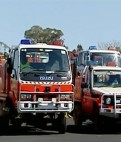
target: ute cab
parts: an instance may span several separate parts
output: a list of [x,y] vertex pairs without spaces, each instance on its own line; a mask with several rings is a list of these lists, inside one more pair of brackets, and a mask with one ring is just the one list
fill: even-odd
[[80,126],[80,124],[87,119],[89,119],[96,123],[96,127],[103,125],[101,124],[107,121],[105,120],[113,120],[120,121],[121,117],[121,67],[100,66],[88,66],[85,68],[85,72],[83,72],[83,76],[81,81],[80,82],[76,82],[76,86],[75,91],[76,92],[80,90],[80,96],[78,95],[75,100],[74,117],[74,121],[76,125]]
[[[121,95],[121,88],[120,90],[121,84],[121,68],[119,67],[99,67],[95,66],[97,67],[93,67],[87,68],[87,70],[85,76],[86,76],[85,81],[85,83],[82,83],[83,93],[82,106],[83,110],[87,113],[92,113],[95,108],[94,107],[94,102],[99,107],[99,111],[100,115],[102,115],[110,117],[119,117],[121,113],[121,101],[120,103]],[[95,99],[92,99],[93,98]]]
[[100,101],[98,105],[100,105],[99,114],[105,116],[115,118],[121,118],[121,86],[121,68],[119,67],[113,67],[101,68],[103,69],[94,67],[93,69],[92,76],[93,76],[92,83],[92,87],[94,94],[103,94],[100,97]]

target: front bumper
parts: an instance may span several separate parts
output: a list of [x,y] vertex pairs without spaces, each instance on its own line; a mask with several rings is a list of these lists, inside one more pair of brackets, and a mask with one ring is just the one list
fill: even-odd
[[101,115],[114,118],[121,118],[121,109],[108,109],[104,108],[106,109],[102,108],[100,110],[100,115]]
[[48,113],[55,112],[71,112],[73,109],[74,105],[72,101],[62,101],[58,102],[48,101],[42,101],[40,102],[36,101],[30,102],[32,101],[19,101],[17,104],[17,108],[19,113],[37,113],[50,112]]
[[[114,118],[121,118],[121,94],[112,94],[110,95],[103,95],[101,99],[101,107],[99,111],[100,115],[101,115]],[[105,96],[108,97],[110,97],[112,100],[111,104],[107,105],[104,104],[104,98]]]

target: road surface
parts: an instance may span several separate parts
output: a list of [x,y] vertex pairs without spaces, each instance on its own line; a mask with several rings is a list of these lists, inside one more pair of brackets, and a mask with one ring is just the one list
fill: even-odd
[[116,126],[108,129],[108,128],[103,131],[104,132],[98,133],[93,130],[91,125],[87,123],[87,125],[85,122],[85,124],[81,130],[77,130],[75,126],[74,125],[73,120],[72,118],[68,118],[67,121],[67,132],[64,134],[59,134],[57,131],[53,130],[51,126],[48,126],[45,130],[39,129],[41,128],[36,128],[32,126],[27,126],[23,124],[22,128],[20,130],[16,130],[11,126],[8,131],[3,133],[1,131],[0,136],[0,142],[110,142],[121,142],[121,124],[119,124]]

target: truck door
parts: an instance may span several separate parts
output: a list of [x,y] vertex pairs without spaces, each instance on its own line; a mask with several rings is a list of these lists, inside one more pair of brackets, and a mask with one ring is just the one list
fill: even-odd
[[11,76],[11,91],[13,92],[14,96],[13,101],[17,100],[18,98],[18,93],[19,89],[18,82],[18,75],[19,61],[19,53],[17,49],[16,51],[15,49],[14,53],[13,57],[14,55],[13,60],[13,68]]
[[93,99],[91,95],[91,88],[90,90],[91,86],[91,74],[89,70],[86,72],[87,79],[86,77],[86,80],[87,84],[85,88],[83,90],[82,106],[83,111],[87,113],[91,113],[93,110]]

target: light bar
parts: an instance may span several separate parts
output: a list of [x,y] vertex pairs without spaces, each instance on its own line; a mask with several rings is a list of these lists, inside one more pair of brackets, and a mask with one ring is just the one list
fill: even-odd
[[29,39],[22,39],[20,42],[20,44],[32,44],[32,41]]
[[89,50],[97,50],[96,46],[89,46]]

